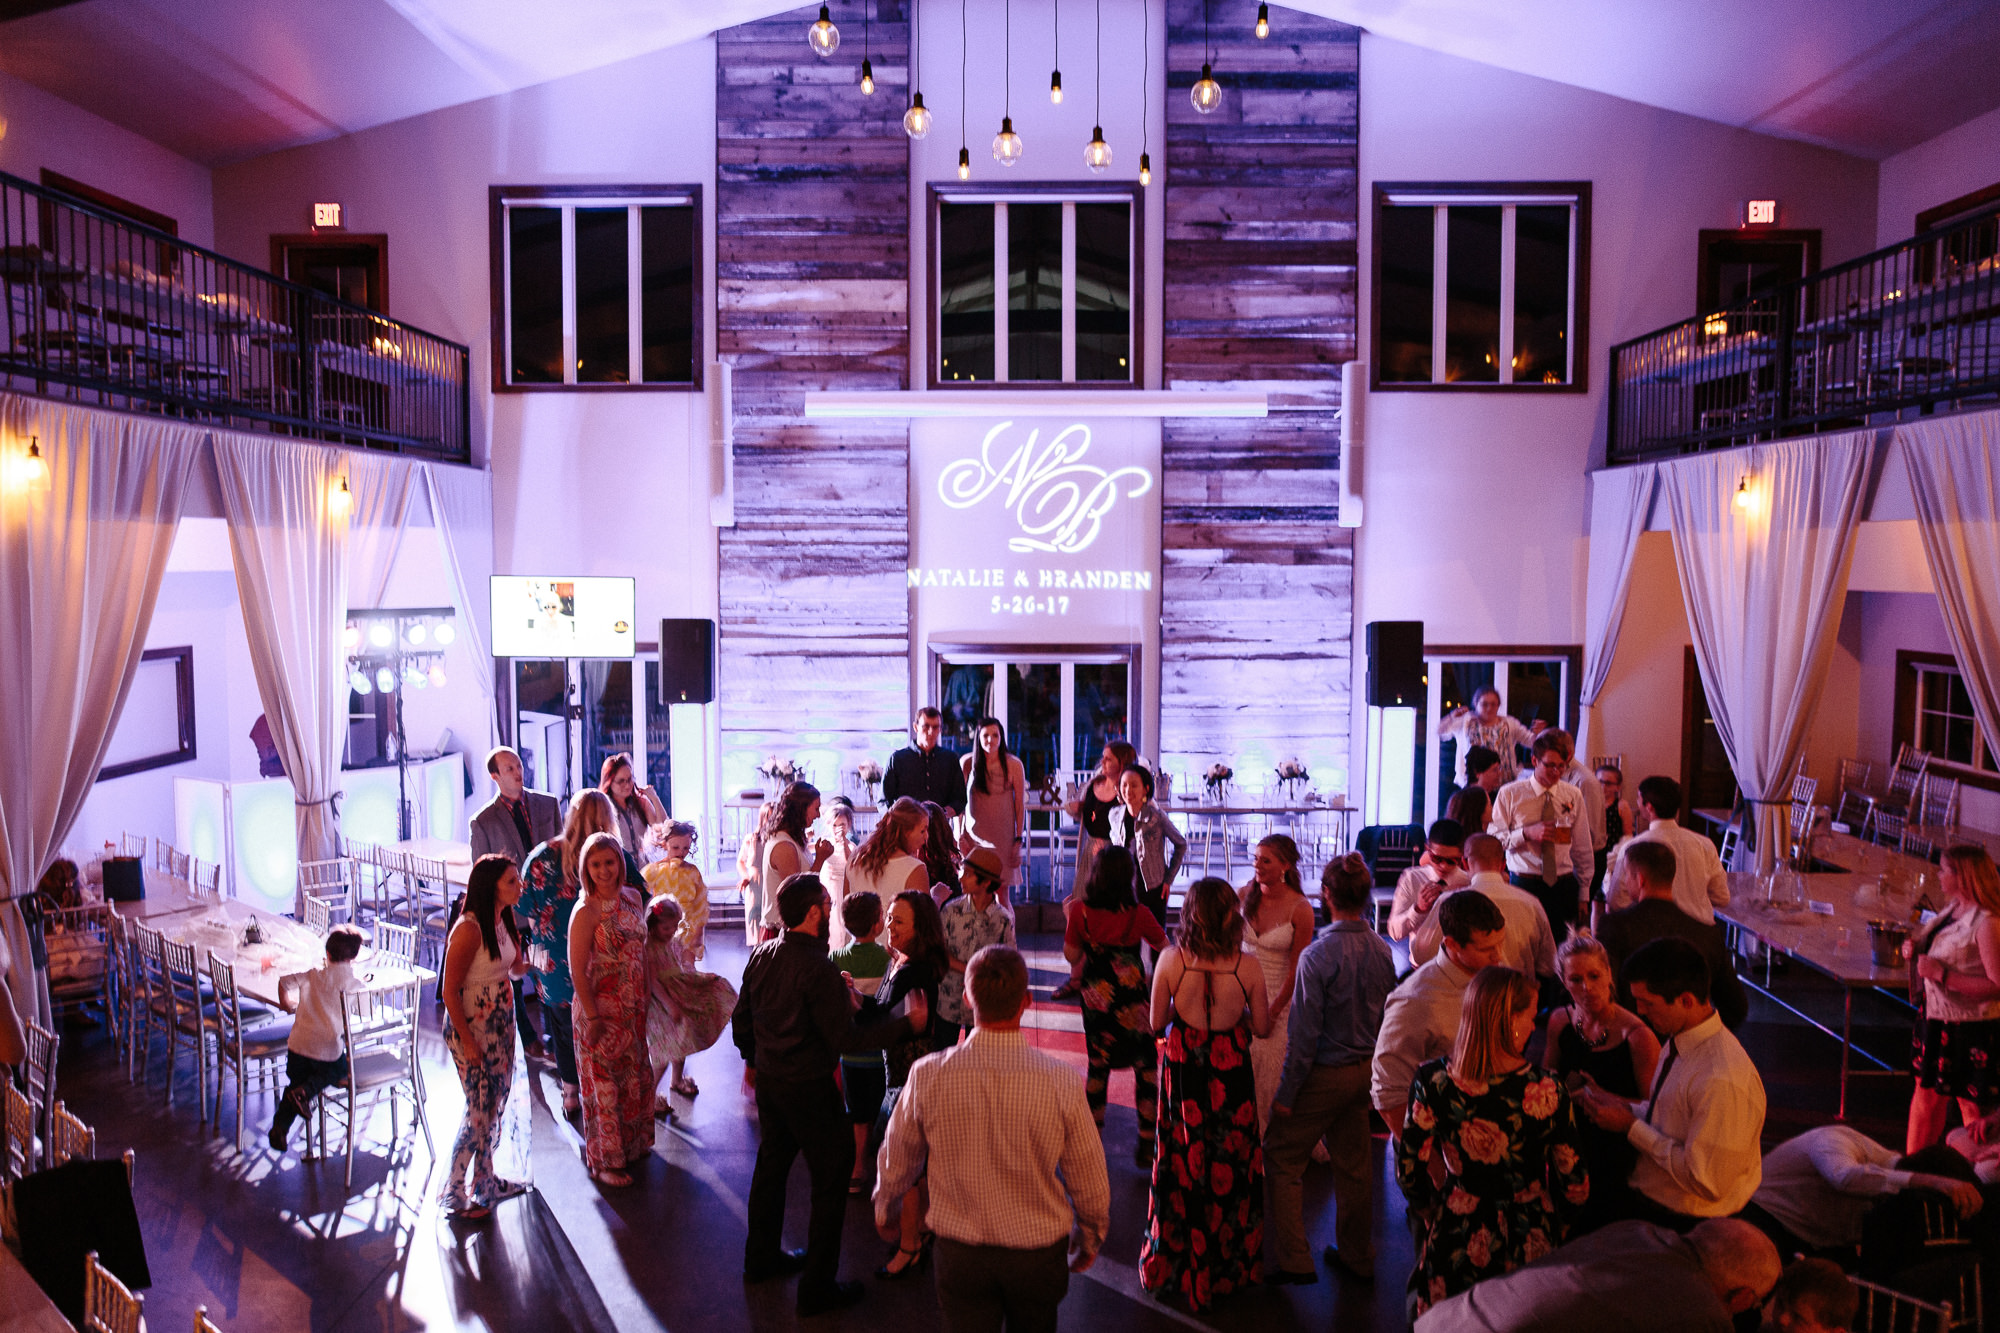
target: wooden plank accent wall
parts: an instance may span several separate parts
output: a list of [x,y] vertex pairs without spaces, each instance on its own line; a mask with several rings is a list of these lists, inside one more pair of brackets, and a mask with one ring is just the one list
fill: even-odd
[[717,295],[719,355],[734,365],[736,525],[720,532],[719,696],[724,791],[757,781],[753,767],[769,753],[805,758],[823,789],[838,792],[842,771],[865,755],[884,762],[908,725],[907,425],[893,422],[806,423],[803,394],[821,389],[901,389],[908,382],[908,141],[900,126],[907,85],[909,27],[903,0],[864,0],[873,7],[869,44],[878,92],[865,98],[857,87],[863,35],[860,5],[839,5],[842,45],[830,61],[814,56],[804,36],[817,6],[717,32]]
[[1337,526],[1339,366],[1355,356],[1359,29],[1273,5],[1271,37],[1254,38],[1255,0],[1210,0],[1211,57],[1225,96],[1218,112],[1198,116],[1187,96],[1204,60],[1203,0],[1168,0],[1168,71],[1165,197],[1164,379],[1168,389],[1241,388],[1268,392],[1277,412],[1264,421],[1165,421],[1161,750],[1168,767],[1193,775],[1218,758],[1232,763],[1242,785],[1266,784],[1275,759],[1302,757],[1321,789],[1360,790],[1349,766],[1353,633],[1352,535]]

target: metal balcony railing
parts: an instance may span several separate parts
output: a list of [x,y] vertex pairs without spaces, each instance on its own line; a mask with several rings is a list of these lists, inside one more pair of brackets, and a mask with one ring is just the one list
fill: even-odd
[[0,172],[0,283],[5,292],[0,387],[37,396],[469,463],[468,348],[287,281],[51,190]]
[[1611,348],[1609,463],[1616,464],[1866,424],[1882,415],[1978,402],[2000,396],[2000,208],[1807,277],[1744,305],[1704,314]]

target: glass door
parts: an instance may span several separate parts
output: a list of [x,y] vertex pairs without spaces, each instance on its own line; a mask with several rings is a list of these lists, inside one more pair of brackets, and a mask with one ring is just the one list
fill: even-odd
[[[1534,730],[1540,724],[1568,729],[1574,734],[1575,691],[1581,656],[1571,649],[1520,649],[1516,655],[1490,649],[1453,650],[1445,648],[1426,650],[1428,690],[1427,724],[1417,728],[1415,773],[1419,787],[1415,804],[1423,810],[1426,825],[1440,816],[1457,788],[1458,740],[1438,738],[1439,723],[1457,709],[1474,707],[1479,695],[1489,688],[1499,693],[1502,712]],[[1501,756],[1506,781],[1512,781],[1530,760],[1523,746],[1515,754]]]
[[567,663],[559,659],[514,659],[516,747],[522,758],[526,786],[562,797],[570,792],[570,749],[566,707]]

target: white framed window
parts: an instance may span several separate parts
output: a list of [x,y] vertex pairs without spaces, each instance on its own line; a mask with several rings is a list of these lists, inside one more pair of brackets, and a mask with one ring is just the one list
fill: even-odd
[[700,388],[703,349],[700,186],[496,186],[490,188],[494,326],[494,384],[496,389]]
[[1931,754],[1931,769],[1945,768],[1981,787],[2000,787],[2000,768],[1979,727],[1967,687],[1956,663],[1949,655],[1903,651],[1897,654],[1898,706],[1894,738],[1897,745],[1908,743]]
[[1383,183],[1376,185],[1373,235],[1375,343],[1371,377],[1375,388],[1399,389],[1578,391],[1586,386],[1590,183],[1584,182],[1510,183]]
[[1141,320],[1138,306],[1142,211],[1136,191],[1130,188],[1039,184],[1020,188],[932,186],[931,214],[930,382],[933,386],[1084,383],[1103,385],[1138,383]]

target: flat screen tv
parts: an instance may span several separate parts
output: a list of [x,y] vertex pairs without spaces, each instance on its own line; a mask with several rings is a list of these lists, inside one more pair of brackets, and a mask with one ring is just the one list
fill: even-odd
[[635,579],[628,577],[569,577],[495,576],[491,578],[493,655],[506,658],[631,658],[635,651]]

